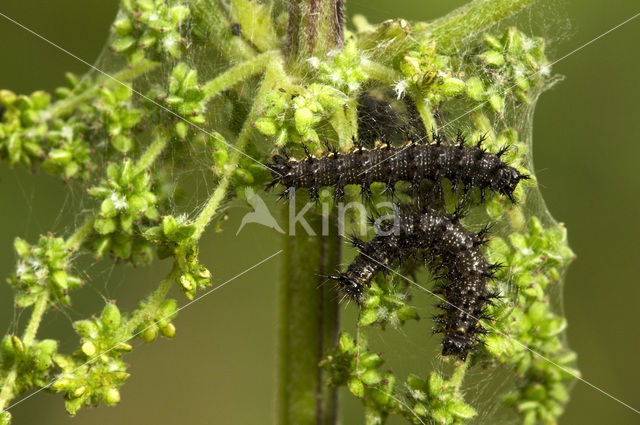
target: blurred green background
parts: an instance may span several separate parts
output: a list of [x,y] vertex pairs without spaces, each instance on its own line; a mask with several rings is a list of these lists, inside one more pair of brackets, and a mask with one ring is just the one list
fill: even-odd
[[[579,353],[579,366],[586,380],[635,407],[640,407],[638,354],[640,347],[637,313],[640,309],[640,218],[639,175],[640,147],[640,86],[638,82],[640,17],[553,66],[555,71],[568,77],[540,98],[534,122],[534,154],[536,173],[549,208],[556,219],[567,224],[571,246],[579,257],[569,268],[564,296],[570,346]],[[174,341],[163,340],[147,346],[141,343],[126,360],[131,364],[132,377],[122,390],[122,402],[115,408],[84,409],[73,419],[66,417],[60,397],[41,393],[12,408],[16,424],[44,423],[57,424],[160,423],[273,424],[274,387],[276,359],[277,260],[250,272],[186,309],[177,318],[178,333]],[[80,194],[68,194],[64,184],[46,175],[32,175],[20,168],[11,171],[4,163],[0,164],[0,276],[8,276],[14,266],[13,239],[17,234],[33,241],[41,233],[51,230],[62,233],[73,225],[74,219],[58,212]],[[0,11],[29,27],[91,63],[99,56],[117,7],[117,1],[25,0],[18,2],[3,2]],[[88,67],[0,17],[0,87],[24,92],[61,86],[65,71],[83,73]],[[94,268],[90,269],[92,284],[73,295],[76,306],[64,314],[49,314],[39,334],[68,340],[60,349],[70,351],[77,341],[70,331],[70,321],[100,310],[104,298],[116,298],[126,311],[165,274],[163,269]],[[234,236],[242,211],[234,209],[226,232],[206,235],[200,257],[221,283],[278,250],[278,237],[256,225]],[[552,45],[552,57],[559,58],[640,11],[638,0],[597,1],[572,0],[562,6],[572,23],[571,29],[559,28],[550,32],[566,36]],[[632,411],[579,381],[560,424],[637,424],[639,417]],[[348,16],[363,12],[373,23],[396,16],[418,21],[433,19],[466,2],[462,1],[419,1],[348,0]],[[4,282],[0,287],[0,330],[12,332],[22,317],[13,309],[11,291]],[[348,402],[344,423],[359,423],[358,403]],[[421,341],[410,341],[412,348]]]

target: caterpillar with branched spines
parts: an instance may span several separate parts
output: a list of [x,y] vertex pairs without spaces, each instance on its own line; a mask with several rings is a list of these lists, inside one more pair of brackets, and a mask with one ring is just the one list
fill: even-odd
[[378,143],[371,151],[360,146],[348,153],[339,153],[327,144],[329,153],[320,157],[313,157],[304,145],[307,156],[301,160],[292,159],[286,152],[274,155],[272,163],[267,164],[273,175],[273,180],[269,183],[268,188],[278,184],[283,185],[286,189],[282,196],[300,188],[308,188],[311,199],[317,199],[319,190],[324,187],[334,187],[336,199],[342,198],[345,185],[360,185],[364,197],[368,196],[371,184],[375,182],[387,183],[387,191],[393,193],[395,183],[402,181],[409,182],[417,194],[421,183],[426,180],[439,184],[445,178],[451,181],[455,191],[461,184],[465,191],[478,188],[483,199],[486,189],[505,195],[515,204],[513,193],[520,180],[529,179],[528,175],[520,173],[517,169],[506,164],[500,157],[510,148],[506,145],[496,153],[487,152],[482,146],[482,138],[473,146],[465,146],[465,138],[459,133],[455,144],[443,144],[443,137],[435,134],[424,144],[409,142],[402,146]]
[[452,214],[446,214],[427,208],[423,212],[401,211],[396,213],[393,226],[385,226],[369,243],[353,237],[352,241],[360,252],[344,273],[329,277],[337,281],[339,287],[345,295],[359,303],[363,301],[364,292],[377,272],[390,270],[394,263],[422,255],[432,272],[447,281],[436,289],[446,302],[440,305],[444,312],[434,318],[440,326],[436,331],[444,333],[442,352],[443,356],[453,355],[464,361],[469,351],[473,349],[479,340],[479,336],[486,332],[479,322],[480,318],[487,318],[483,308],[497,295],[487,290],[487,280],[492,278],[499,265],[489,263],[480,249],[486,242],[487,227],[477,233],[468,230],[459,222],[463,214],[458,210]]

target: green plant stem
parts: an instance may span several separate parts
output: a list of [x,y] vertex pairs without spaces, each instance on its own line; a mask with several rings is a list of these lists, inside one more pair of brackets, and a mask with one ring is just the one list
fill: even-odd
[[413,98],[416,107],[422,119],[424,126],[427,131],[438,130],[438,125],[433,114],[433,111],[430,103],[425,97],[420,94],[416,94]]
[[229,60],[236,61],[245,61],[256,55],[255,49],[241,37],[234,36],[231,30],[231,24],[216,0],[194,0],[191,4],[191,8],[195,15],[200,18],[201,24],[206,26],[210,33],[208,34],[212,45],[221,51]]
[[170,139],[169,135],[164,131],[160,131],[156,136],[154,140],[147,148],[143,154],[139,159],[135,165],[133,169],[133,173],[137,174],[149,168],[153,164],[160,154],[166,147]]
[[[33,344],[35,340],[35,337],[43,316],[47,308],[49,300],[49,291],[45,290],[36,301],[25,331],[22,338],[22,343],[27,351]],[[3,383],[3,387],[0,393],[0,410],[4,410],[11,399],[15,396],[14,391],[15,382],[17,378],[19,361],[16,361],[12,367]]]
[[455,389],[459,390],[461,386],[465,376],[470,363],[470,356],[463,364],[457,365],[449,381],[453,384]]
[[363,60],[362,65],[363,71],[367,74],[369,78],[382,82],[389,85],[393,85],[398,82],[404,79],[403,75],[397,71],[391,68],[374,61],[370,60]]
[[287,45],[290,57],[296,59],[306,59],[311,56],[324,57],[330,50],[342,47],[344,43],[343,14],[343,0],[290,0],[288,36]]
[[203,90],[205,94],[205,102],[216,96],[222,92],[232,87],[239,82],[248,78],[253,75],[263,72],[268,64],[278,53],[275,51],[271,51],[260,54],[231,68],[204,85]]
[[[339,265],[340,241],[335,226],[331,227],[328,235],[322,237],[322,217],[317,214],[306,214],[305,217],[316,235],[311,235],[299,225],[295,230],[295,235],[284,234],[283,239],[284,262],[283,267],[283,277],[280,285],[278,382],[277,395],[278,425],[334,425],[337,419],[337,404],[336,389],[327,387],[322,370],[318,365],[319,361],[326,356],[328,349],[335,346],[337,341],[338,321],[338,295],[333,285],[327,284],[323,276],[334,272]],[[304,201],[298,195],[297,206],[304,207]],[[284,212],[289,218],[289,204]]]
[[452,53],[469,39],[486,30],[491,26],[533,4],[539,0],[476,0],[469,4],[459,8],[432,23],[425,29],[425,33],[436,40],[438,50],[442,53]]
[[81,245],[84,241],[90,234],[93,230],[94,223],[95,217],[92,215],[85,219],[85,222],[67,239],[65,243],[65,247],[70,251],[75,251],[79,249]]
[[240,161],[245,155],[243,153],[249,141],[253,128],[253,122],[258,114],[258,108],[265,96],[279,84],[282,83],[283,73],[282,66],[279,62],[274,60],[267,69],[259,90],[256,96],[251,110],[248,115],[238,136],[237,140],[227,161],[217,186],[213,194],[209,199],[204,208],[194,222],[195,230],[192,241],[198,240],[211,220],[218,210],[220,204],[224,198]]
[[143,307],[136,310],[133,314],[120,328],[116,336],[116,340],[120,342],[125,342],[132,338],[133,335],[142,323],[150,318],[155,316],[156,311],[166,296],[179,270],[176,263],[166,278],[162,280],[154,292],[149,295]]
[[125,84],[135,78],[155,68],[159,63],[151,61],[145,59],[130,67],[126,68],[111,76],[102,76],[96,80],[93,86],[74,96],[55,103],[49,110],[51,118],[64,116],[72,112],[79,105],[85,103],[104,87],[112,87],[121,84]]

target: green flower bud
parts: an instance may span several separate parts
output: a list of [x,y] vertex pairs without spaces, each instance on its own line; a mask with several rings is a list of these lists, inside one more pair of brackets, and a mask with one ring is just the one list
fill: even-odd
[[185,140],[188,134],[189,126],[183,121],[179,121],[175,126],[176,135],[180,138]]
[[71,396],[74,397],[79,397],[85,393],[87,388],[85,387],[87,386],[81,386],[72,391]]
[[366,353],[361,355],[359,359],[360,366],[367,369],[372,369],[377,367],[381,365],[383,361],[379,354],[375,353]]
[[449,406],[449,408],[454,417],[465,420],[469,420],[477,416],[476,410],[471,406],[465,403],[461,402],[452,402]]
[[104,308],[101,314],[100,319],[103,324],[110,330],[113,331],[117,330],[120,326],[121,322],[121,316],[120,312],[118,308],[115,304],[108,303]]
[[490,66],[497,67],[504,65],[505,61],[504,57],[501,52],[494,50],[489,50],[479,55],[479,59],[485,63]]
[[111,45],[112,50],[117,53],[121,53],[131,48],[136,42],[136,38],[129,36],[122,36],[124,37],[119,37],[114,40]]
[[91,358],[97,354],[97,349],[95,345],[92,341],[86,341],[81,345],[81,350],[87,357]]
[[354,340],[349,334],[345,332],[341,332],[339,337],[338,348],[341,353],[353,353],[356,349],[356,345]]
[[464,93],[466,87],[465,82],[457,78],[447,78],[439,88],[442,95],[446,97],[454,97]]
[[18,237],[14,239],[14,248],[17,254],[21,257],[28,257],[30,254],[31,250],[31,246],[24,240]]
[[358,322],[360,326],[368,326],[374,323],[378,320],[378,314],[376,309],[370,308],[365,308],[361,311],[360,316]]
[[120,394],[118,390],[114,387],[107,387],[103,392],[103,399],[105,403],[109,405],[113,405],[119,403],[120,401]]
[[170,323],[165,326],[160,329],[160,330],[163,335],[164,336],[168,338],[172,338],[174,337],[176,333],[176,329],[174,323]]
[[0,350],[3,363],[5,366],[9,366],[12,364],[15,357],[15,349],[12,342],[12,337],[9,335],[5,335],[2,340],[0,347]]
[[65,290],[68,289],[67,273],[63,270],[56,270],[53,274],[52,272],[51,278],[52,282],[56,285],[61,289]]
[[157,325],[153,323],[148,323],[146,324],[145,324],[140,336],[143,341],[147,343],[151,343],[152,342],[157,338],[159,329]]
[[354,377],[353,377],[348,380],[347,384],[348,388],[353,395],[361,399],[364,395],[364,384],[358,378]]
[[382,377],[378,371],[374,369],[369,369],[371,370],[368,370],[360,377],[362,382],[367,385],[370,386],[376,385],[381,382],[382,378]]
[[294,114],[295,124],[297,130],[300,134],[304,134],[308,132],[311,128],[314,122],[314,115],[310,108],[303,107],[296,110]]
[[437,397],[445,391],[445,386],[446,384],[443,378],[439,374],[435,372],[431,372],[428,379],[428,390],[429,394],[433,397]]
[[123,18],[118,20],[114,22],[113,27],[116,33],[121,36],[125,36],[129,34],[133,29],[133,25],[130,19],[126,18]]

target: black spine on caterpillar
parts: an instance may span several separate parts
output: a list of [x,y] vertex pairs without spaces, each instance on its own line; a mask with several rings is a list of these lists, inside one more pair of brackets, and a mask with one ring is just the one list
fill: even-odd
[[464,139],[459,135],[457,145],[442,144],[440,136],[434,136],[434,141],[421,144],[410,142],[402,146],[380,145],[370,150],[359,147],[348,153],[340,154],[333,150],[323,157],[314,157],[310,155],[301,160],[292,159],[285,155],[274,155],[272,163],[267,164],[273,175],[273,179],[268,188],[280,183],[287,188],[283,195],[300,188],[309,189],[312,199],[317,199],[317,195],[321,187],[334,187],[337,194],[341,194],[344,185],[359,184],[365,194],[370,184],[374,182],[386,183],[391,191],[395,182],[408,181],[416,188],[425,180],[438,183],[445,178],[451,181],[455,189],[461,185],[467,190],[478,187],[483,197],[486,189],[503,194],[515,203],[513,193],[520,180],[529,179],[529,176],[506,164],[500,157],[509,149],[505,147],[495,154],[482,149],[482,140],[472,147],[463,147]]
[[445,215],[431,208],[422,213],[401,212],[397,215],[392,233],[389,228],[368,242],[357,241],[360,252],[344,273],[330,277],[338,282],[340,289],[350,298],[360,303],[364,292],[378,271],[388,271],[394,262],[422,254],[434,273],[447,282],[438,287],[438,291],[446,302],[440,305],[444,312],[434,318],[440,326],[436,331],[443,333],[442,352],[443,356],[454,355],[463,361],[479,340],[479,335],[485,334],[485,330],[479,323],[479,319],[485,318],[484,306],[496,295],[488,292],[486,284],[498,266],[487,262],[481,250],[484,243],[486,230],[476,233],[471,232],[459,223],[460,213]]

